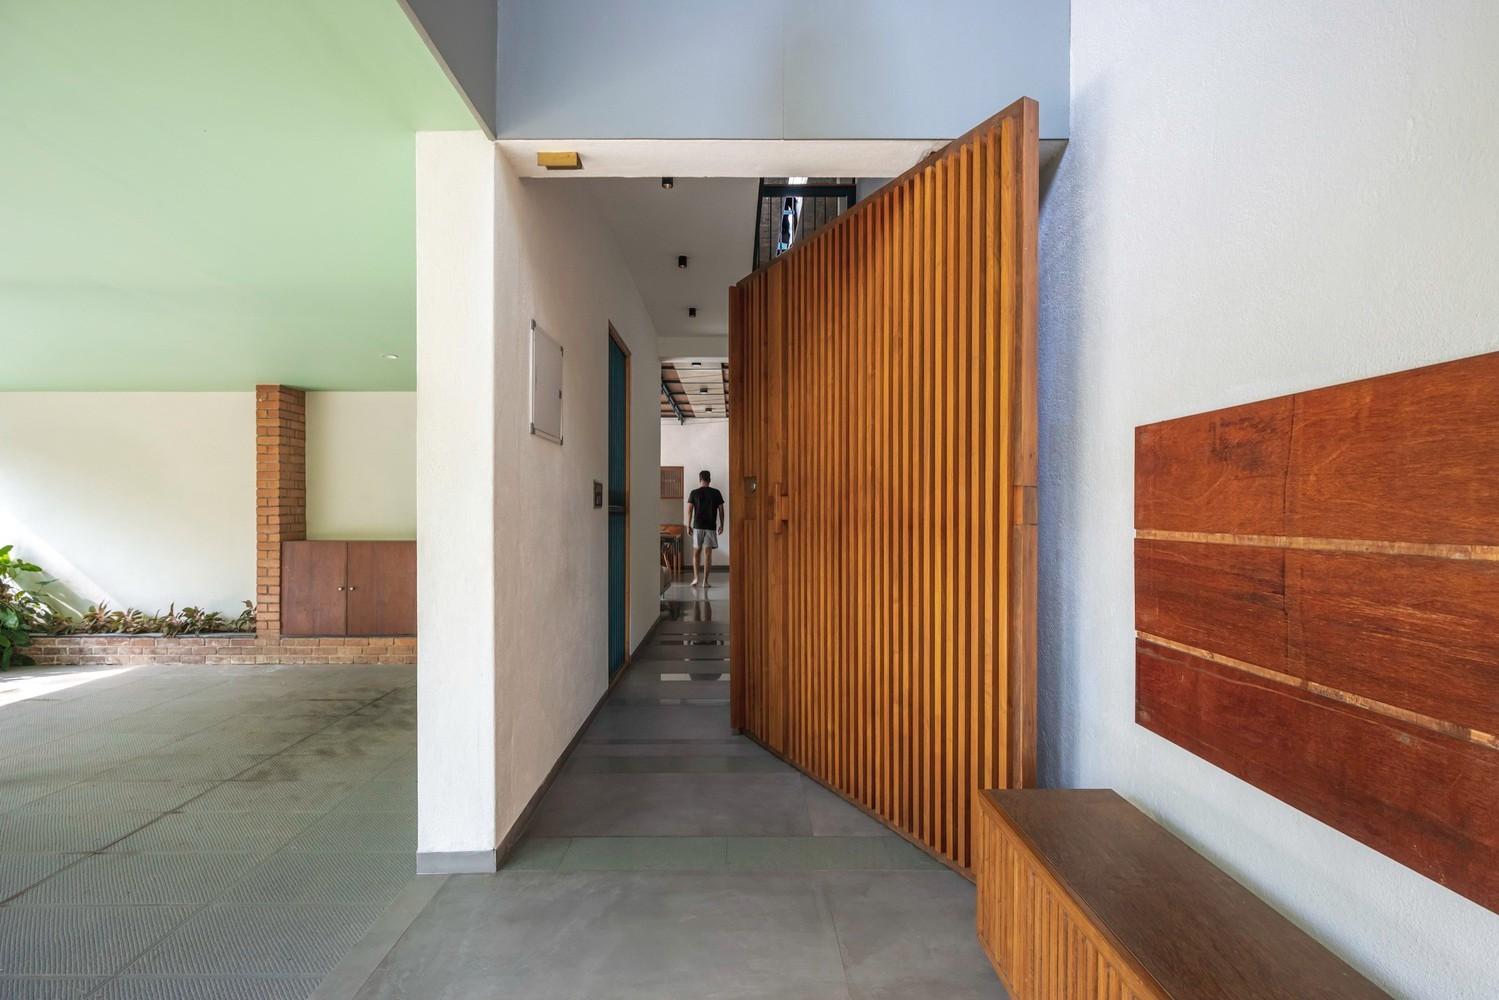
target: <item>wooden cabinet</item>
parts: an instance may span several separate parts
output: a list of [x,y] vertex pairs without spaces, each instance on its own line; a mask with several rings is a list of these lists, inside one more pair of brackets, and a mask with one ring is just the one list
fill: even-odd
[[296,541],[282,543],[282,634],[289,636],[375,636],[414,635],[416,630],[416,554],[414,541]]

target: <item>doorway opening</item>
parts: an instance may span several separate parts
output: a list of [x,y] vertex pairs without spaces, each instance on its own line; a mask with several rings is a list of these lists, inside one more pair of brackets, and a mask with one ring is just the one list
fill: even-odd
[[629,384],[629,352],[611,323],[608,329],[608,587],[608,674],[611,681],[626,664],[628,657],[627,628],[629,598],[628,594],[629,456],[629,409],[627,388]]

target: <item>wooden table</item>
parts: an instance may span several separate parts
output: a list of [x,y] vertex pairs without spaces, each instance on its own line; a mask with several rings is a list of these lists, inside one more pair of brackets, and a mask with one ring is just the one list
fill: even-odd
[[978,932],[981,942],[1013,999],[1126,1000],[1324,1000],[1387,996],[1275,910],[1111,790],[1032,790],[982,792],[977,827]]

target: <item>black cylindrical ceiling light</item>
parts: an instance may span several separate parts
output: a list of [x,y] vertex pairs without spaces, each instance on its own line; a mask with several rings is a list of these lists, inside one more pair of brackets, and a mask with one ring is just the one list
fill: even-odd
[[674,186],[674,178],[670,177],[661,177],[661,188],[667,190],[671,190]]
[[688,266],[688,257],[685,255],[677,255],[677,267],[680,269],[686,269]]
[[697,307],[693,306],[688,308],[688,313],[689,317],[696,317],[697,313]]

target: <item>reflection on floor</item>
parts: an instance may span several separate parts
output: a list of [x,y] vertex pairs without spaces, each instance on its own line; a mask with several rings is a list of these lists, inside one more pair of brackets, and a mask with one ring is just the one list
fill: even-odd
[[450,877],[358,994],[362,1000],[484,1000],[488,998],[838,998],[956,998],[1004,996],[974,937],[974,887],[728,727],[728,588],[713,588],[710,599],[667,603],[670,619],[662,623],[610,696],[544,801],[525,839],[499,875]]
[[6,675],[7,684],[36,693],[0,710],[0,998],[304,999],[413,877],[415,841],[415,669],[395,666],[191,666],[94,671],[54,667]]

